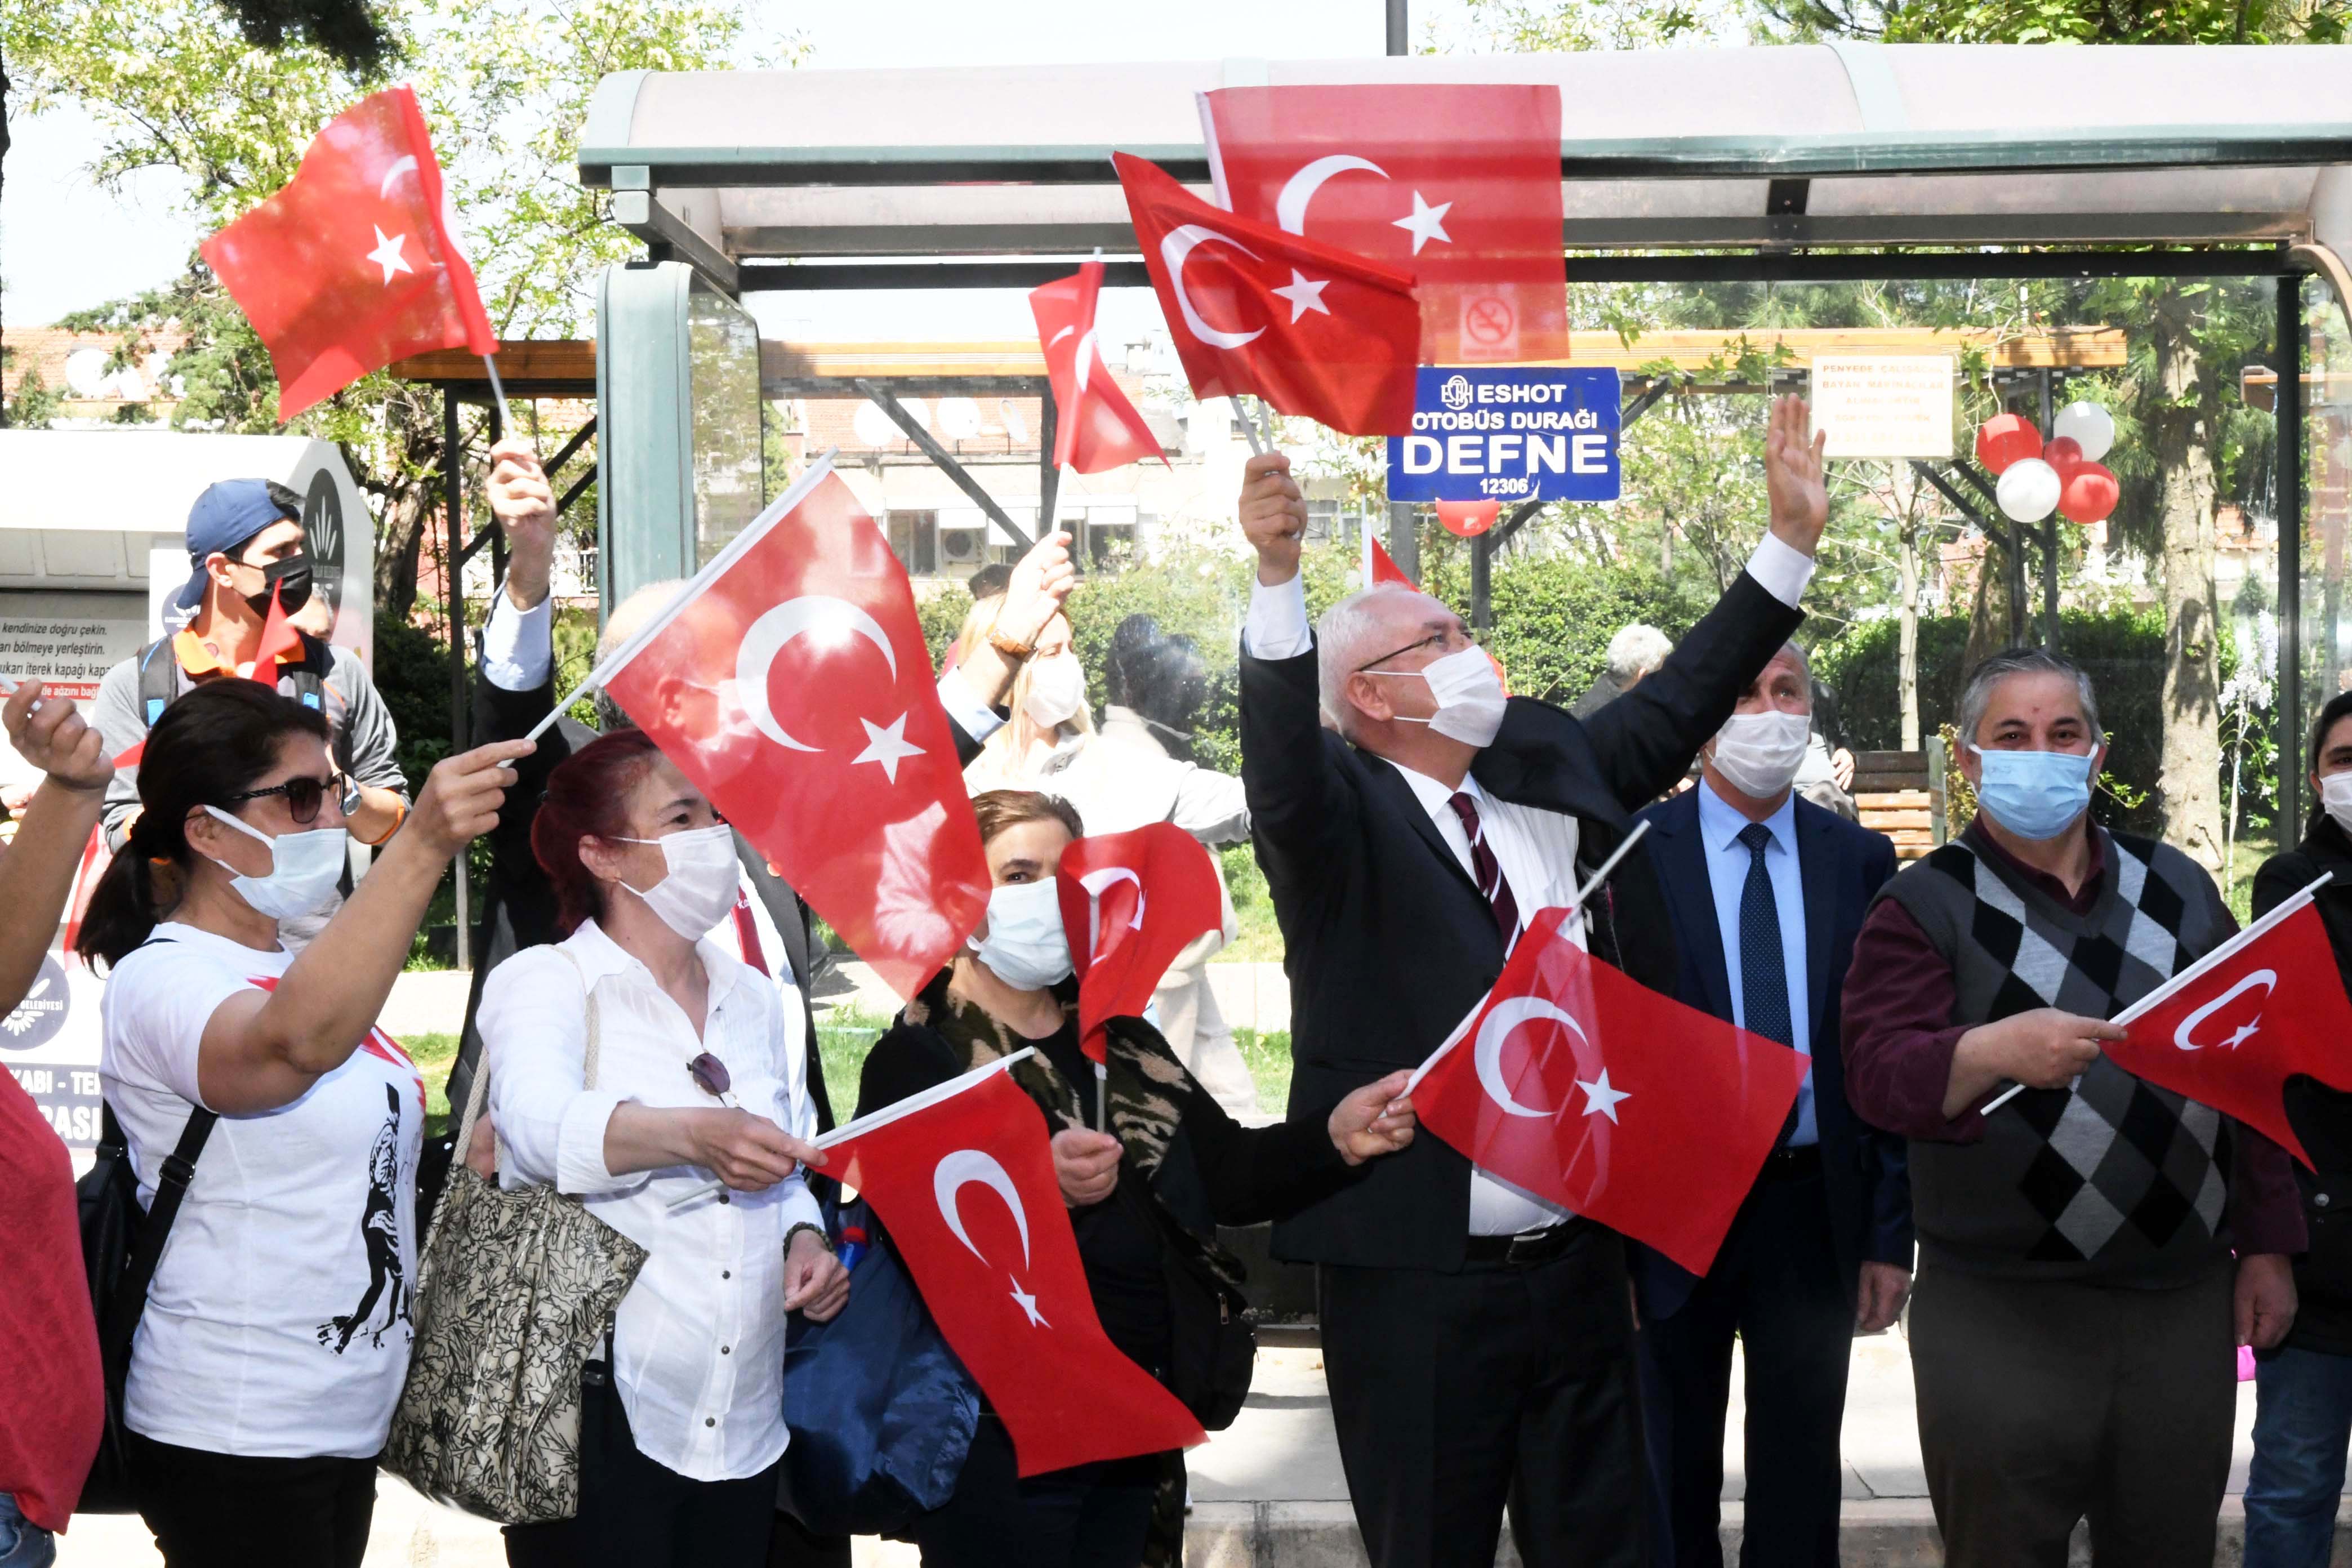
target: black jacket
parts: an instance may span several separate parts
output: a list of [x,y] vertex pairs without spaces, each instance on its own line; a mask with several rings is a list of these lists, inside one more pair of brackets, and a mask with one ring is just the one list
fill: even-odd
[[[1261,661],[1244,651],[1240,668],[1243,766],[1257,851],[1284,935],[1293,1001],[1292,1120],[1319,1124],[1344,1094],[1397,1068],[1419,1066],[1487,993],[1506,956],[1488,906],[1397,770],[1319,727],[1316,654]],[[1630,830],[1629,812],[1663,794],[1729,714],[1737,698],[1803,619],[1744,573],[1658,670],[1585,721],[1533,699],[1512,698],[1497,739],[1479,754],[1472,773],[1496,798],[1565,813],[1580,820],[1580,863],[1596,866]],[[1339,1193],[1276,1227],[1278,1256],[1334,1264],[1457,1270],[1465,1259],[1471,1164],[1439,1139],[1421,1137],[1401,1153],[1369,1163]],[[1678,977],[1670,921],[1651,858],[1637,847],[1596,901],[1592,950],[1654,989],[1671,995]]]
[[[1915,1241],[1905,1140],[1863,1123],[1847,1103],[1842,1077],[1840,999],[1860,928],[1873,897],[1897,870],[1894,848],[1886,837],[1856,826],[1800,797],[1794,802],[1796,847],[1803,892],[1814,1110],[1833,1247],[1842,1285],[1851,1298],[1864,1260],[1912,1268]],[[1673,916],[1679,963],[1676,999],[1729,1023],[1735,1017],[1709,865],[1701,834],[1698,791],[1694,788],[1640,814],[1653,827],[1648,843]],[[1686,1300],[1695,1277],[1663,1257],[1643,1247],[1635,1268],[1646,1317],[1670,1317]]]
[[[2333,1354],[2352,1354],[2352,1096],[2301,1076],[2288,1079],[2283,1100],[2289,1122],[2316,1167],[2293,1166],[2304,1200],[2310,1247],[2294,1262],[2299,1305],[2285,1345]],[[2273,856],[2259,868],[2252,887],[2252,912],[2258,919],[2327,871],[2335,878],[2314,895],[2347,990],[2352,990],[2352,841],[2329,816],[2319,816],[2297,847]]]

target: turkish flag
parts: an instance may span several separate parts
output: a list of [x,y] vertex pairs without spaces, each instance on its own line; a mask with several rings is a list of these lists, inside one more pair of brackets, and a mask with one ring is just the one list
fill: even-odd
[[809,903],[900,995],[911,997],[962,944],[984,910],[991,881],[908,580],[879,529],[822,458],[695,577],[677,602],[609,658],[592,676]]
[[1704,1275],[1777,1139],[1810,1063],[1801,1054],[1651,991],[1576,944],[1562,929],[1571,911],[1547,908],[1529,924],[1490,994],[1423,1068],[1411,1092],[1421,1124],[1507,1184],[1602,1223],[1660,1251],[1693,1273]]
[[1408,433],[1414,402],[1420,318],[1412,273],[1211,207],[1157,166],[1125,153],[1114,153],[1139,241],[1192,389],[1200,399],[1255,393],[1286,414],[1311,417],[1338,431],[1362,436]]
[[1106,1019],[1139,1016],[1180,952],[1203,933],[1223,929],[1223,897],[1208,851],[1189,832],[1162,821],[1124,833],[1081,838],[1066,848],[1057,872],[1058,899],[1079,987],[1081,1049],[1097,1063],[1107,1060]]
[[1206,1440],[1201,1426],[1176,1397],[1104,1335],[1054,1171],[1045,1119],[1007,1071],[1026,1050],[835,1131],[820,1141],[830,1156],[824,1172],[862,1194],[880,1217],[941,1331],[1005,1424],[1024,1478],[1082,1464],[1190,1447]]
[[2338,1089],[2352,1089],[2352,1009],[2321,919],[2306,889],[2116,1019],[2127,1026],[2127,1037],[2105,1047],[2116,1063],[2142,1079],[2200,1102],[2264,1134],[2310,1167],[2311,1160],[2290,1127],[2281,1101],[2284,1082],[2292,1076],[2307,1075]]
[[1030,293],[1029,298],[1046,365],[1057,414],[1054,464],[1089,475],[1157,457],[1166,462],[1160,442],[1109,373],[1097,346],[1095,317],[1104,266],[1097,258],[1082,264],[1078,274],[1044,285]]
[[1400,585],[1418,592],[1418,584],[1400,568],[1383,546],[1374,538],[1368,525],[1364,536],[1364,584],[1366,587],[1388,584]]
[[1431,363],[1518,363],[1570,357],[1564,280],[1560,96],[1555,86],[1478,84],[1324,85],[1227,89],[1201,94],[1202,114],[1219,203],[1242,216],[1412,269],[1419,283],[1423,330],[1418,358]]
[[498,347],[468,260],[460,247],[425,122],[412,89],[404,85],[371,95],[330,122],[310,144],[295,176],[284,188],[206,240],[200,250],[268,348],[279,384],[279,420],[288,421],[368,373],[410,355],[455,346],[487,357]]

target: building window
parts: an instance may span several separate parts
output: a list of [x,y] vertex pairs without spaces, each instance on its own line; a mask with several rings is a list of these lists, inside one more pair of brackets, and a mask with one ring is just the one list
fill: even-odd
[[1304,537],[1310,541],[1328,541],[1333,538],[1340,527],[1340,501],[1335,499],[1310,499],[1306,501],[1307,519]]
[[939,573],[940,531],[937,525],[937,512],[929,510],[891,511],[888,515],[889,540],[894,553],[910,576],[929,576]]
[[1130,560],[1134,557],[1138,531],[1135,523],[1088,524],[1086,532],[1086,559],[1092,567],[1100,568],[1109,564],[1115,555]]

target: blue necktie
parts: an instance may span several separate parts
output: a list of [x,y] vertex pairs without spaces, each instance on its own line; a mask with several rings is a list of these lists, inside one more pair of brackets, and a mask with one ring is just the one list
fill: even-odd
[[[1769,828],[1759,823],[1751,823],[1740,830],[1737,839],[1750,851],[1751,861],[1742,889],[1739,910],[1739,932],[1744,1029],[1792,1047],[1793,1030],[1790,1013],[1787,973],[1777,901],[1764,856],[1773,840]],[[1793,1104],[1778,1142],[1784,1145],[1796,1128],[1797,1109]]]

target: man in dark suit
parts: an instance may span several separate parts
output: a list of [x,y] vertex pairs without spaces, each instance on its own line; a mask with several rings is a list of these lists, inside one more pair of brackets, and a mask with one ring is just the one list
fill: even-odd
[[1718,1533],[1724,1436],[1735,1335],[1744,1351],[1748,1442],[1741,1568],[1836,1568],[1841,1495],[1841,1427],[1853,1334],[1891,1325],[1907,1296],[1914,1240],[1903,1141],[1860,1122],[1846,1104],[1839,1050],[1839,999],[1862,921],[1873,897],[1897,868],[1891,843],[1792,794],[1812,725],[1811,681],[1803,653],[1790,644],[1773,657],[1703,753],[1699,786],[1641,813],[1674,925],[1679,1000],[1811,1055],[1813,1065],[1787,1123],[1705,1278],[1696,1278],[1649,1248],[1637,1248],[1650,1451],[1666,1501],[1677,1568],[1722,1568]]
[[[1792,397],[1775,407],[1767,454],[1771,529],[1744,573],[1659,670],[1585,723],[1532,699],[1509,699],[1456,616],[1430,597],[1379,587],[1334,605],[1309,636],[1297,569],[1306,508],[1278,454],[1249,462],[1240,521],[1259,559],[1241,661],[1241,729],[1255,840],[1286,942],[1293,999],[1292,1120],[1323,1117],[1351,1089],[1425,1058],[1487,993],[1529,916],[1569,902],[1579,876],[1622,841],[1633,810],[1668,788],[1792,629],[1827,509],[1819,446],[1806,439],[1806,406]],[[1640,1421],[1625,1249],[1616,1234],[1482,1175],[1441,1140],[1423,1139],[1402,1155],[1362,1168],[1344,1189],[1276,1228],[1276,1252],[1318,1264],[1324,1351],[1335,1422],[1358,1520],[1375,1568],[1493,1563],[1507,1498],[1520,1559],[1533,1568],[1645,1562]],[[1671,923],[1652,863],[1636,851],[1575,931],[1594,951],[1662,992],[1675,985]]]

